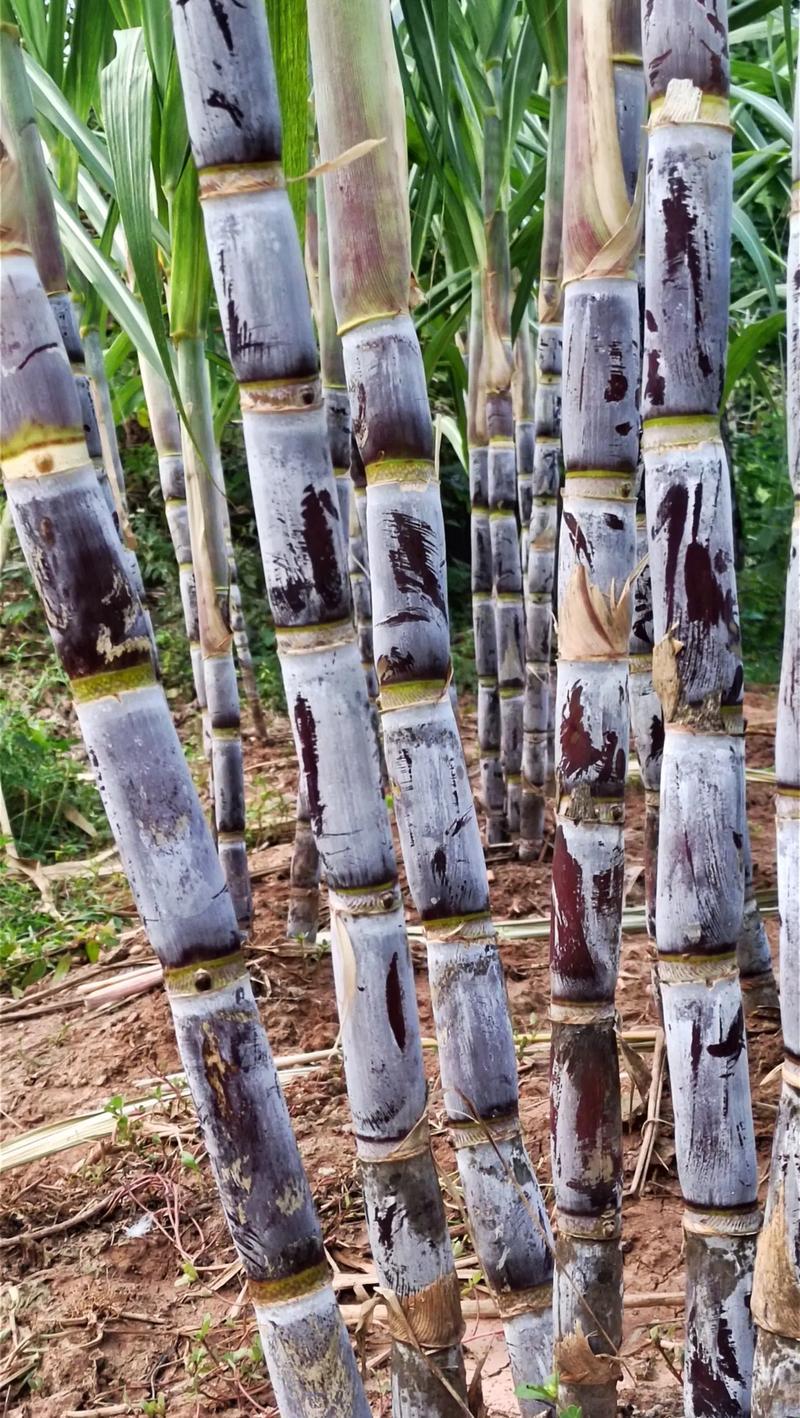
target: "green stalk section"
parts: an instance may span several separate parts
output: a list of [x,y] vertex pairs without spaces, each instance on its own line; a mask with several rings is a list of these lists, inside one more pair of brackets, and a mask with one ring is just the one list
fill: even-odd
[[[8,128],[3,118],[0,193],[4,239],[0,248],[0,371],[0,459],[6,492],[60,662],[70,681],[77,717],[111,828],[144,927],[161,964],[179,1049],[227,1222],[262,1323],[262,1337],[284,1416],[291,1418],[314,1411],[315,1418],[369,1418],[328,1273],[321,1232],[241,950],[241,938],[221,867],[151,656],[148,627],[85,445],[74,378],[24,235],[21,203]],[[312,1411],[294,1402],[295,1392],[316,1383],[319,1401]],[[302,1327],[298,1320],[299,1298],[315,1286],[314,1311]]]
[[[334,8],[324,0],[310,0],[309,27],[322,161],[370,141],[379,145],[325,178],[334,304],[341,334],[355,429],[367,476],[367,521],[373,594],[375,648],[386,753],[409,887],[424,925],[444,1093],[473,1239],[483,1272],[498,1299],[516,1383],[531,1383],[550,1371],[551,1277],[550,1233],[539,1190],[520,1132],[516,1063],[503,976],[489,905],[488,884],[480,831],[448,688],[450,675],[443,517],[433,454],[433,433],[420,348],[408,308],[410,258],[405,120],[389,10],[380,0],[341,0]],[[514,515],[514,556],[519,557]]]
[[477,681],[477,730],[480,753],[481,795],[487,816],[486,833],[488,843],[503,842],[506,828],[505,796],[500,755],[500,705],[497,677],[497,644],[493,596],[492,555],[488,482],[488,437],[486,427],[486,394],[483,363],[483,321],[482,274],[473,272],[468,354],[468,406],[467,410],[470,490],[471,568],[472,611]]
[[[566,75],[557,62],[560,52],[557,46],[549,69],[550,116],[538,305],[539,329],[537,341],[533,463],[526,571],[525,688],[524,692],[520,856],[523,861],[538,858],[544,837],[547,785],[553,773],[551,656],[553,647],[553,601],[555,586],[558,502],[563,465],[561,439],[563,293],[562,288],[562,229],[567,96]],[[552,24],[563,26],[567,7],[563,5],[554,12]]]
[[[362,1176],[370,1242],[381,1283],[391,1294],[393,1412],[399,1418],[453,1418],[464,1414],[466,1389],[460,1343],[462,1328],[459,1291],[428,1133],[427,1094],[412,968],[376,744],[351,613],[347,564],[300,247],[282,173],[280,111],[262,0],[226,0],[186,5],[174,0],[172,12],[192,150],[198,167],[205,231],[229,355],[240,387],[244,434],[259,535],[289,710],[312,826],[330,892],[334,967],[349,1101]],[[369,1412],[348,1350],[352,1388],[348,1407],[331,1403],[329,1377],[321,1365],[306,1363],[292,1392],[277,1393],[284,1418],[318,1418],[321,1414],[366,1418]],[[313,1340],[319,1279],[310,1275],[308,1288],[296,1296],[297,1325]],[[262,1333],[282,1324],[279,1306],[260,1314]]]
[[233,632],[231,623],[228,530],[222,464],[214,432],[210,379],[205,350],[205,329],[210,289],[197,196],[197,178],[188,164],[172,202],[170,226],[175,247],[169,294],[170,334],[177,353],[177,380],[189,427],[182,430],[182,446],[191,548],[197,594],[199,636],[210,737],[213,804],[218,849],[240,924],[247,929],[252,919],[252,901],[245,840],[245,797],[239,697],[233,655]]
[[643,447],[654,622],[654,681],[664,713],[656,911],[660,987],[675,1119],[677,1166],[685,1204],[686,1316],[684,1407],[687,1418],[729,1418],[749,1412],[754,1338],[751,1308],[752,1270],[760,1215],[757,1206],[757,1167],[737,947],[742,928],[745,887],[745,817],[742,670],[729,475],[719,421],[728,339],[732,182],[726,7],[702,9],[691,0],[661,0],[643,11],[644,57],[651,107],[646,208],[643,409]]
[[0,79],[3,103],[16,141],[21,181],[32,252],[70,360],[81,406],[86,441],[98,481],[125,548],[124,559],[137,590],[144,603],[145,592],[138,563],[133,550],[134,540],[128,526],[124,498],[124,480],[117,476],[113,460],[107,460],[103,446],[100,419],[102,407],[93,399],[80,332],[76,306],[70,293],[66,265],[60,239],[55,207],[35,116],[34,106],[16,26],[0,22]]
[[595,1354],[613,1356],[622,1342],[622,1128],[615,1018],[615,994],[620,952],[625,866],[623,825],[628,745],[628,662],[635,549],[635,490],[639,451],[640,314],[636,268],[642,228],[634,192],[644,101],[644,75],[636,59],[638,10],[633,0],[569,0],[569,91],[566,134],[564,256],[564,493],[558,581],[558,615],[556,819],[550,949],[551,1009],[551,1122],[554,1188],[557,1211],[556,1370],[564,1370],[559,1389],[560,1402],[579,1406],[585,1418],[615,1418],[619,1366],[608,1356],[581,1372],[568,1360],[578,1334],[586,1335]]
[[511,275],[508,227],[506,159],[503,118],[503,69],[499,60],[492,59],[487,67],[487,79],[494,101],[484,114],[484,159],[482,189],[486,260],[483,283],[483,360],[485,372],[486,426],[488,441],[488,493],[501,736],[500,751],[505,787],[506,824],[513,839],[520,833],[521,772],[525,670],[523,590],[517,505],[517,477],[512,398]]
[[239,583],[235,551],[233,541],[228,500],[226,495],[222,500],[229,579],[229,615],[239,673],[249,707],[253,727],[257,740],[264,745],[268,742],[267,727],[254,667]]

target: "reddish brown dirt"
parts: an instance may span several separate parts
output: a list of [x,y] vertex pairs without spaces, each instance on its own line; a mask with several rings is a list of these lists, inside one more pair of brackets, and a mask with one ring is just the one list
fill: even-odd
[[[275,1414],[269,1383],[247,1353],[255,1334],[238,1275],[227,1276],[234,1260],[188,1105],[172,1102],[116,1139],[85,1145],[5,1173],[1,1235],[7,1239],[0,1253],[5,1283],[0,1320],[3,1414],[52,1418],[74,1413]],[[102,1107],[110,1097],[141,1095],[141,1081],[177,1070],[178,1060],[164,997],[157,991],[99,1015],[68,1008],[3,1025],[2,1140],[31,1127]],[[665,1418],[682,1410],[675,1369],[680,1367],[682,1266],[679,1192],[668,1125],[642,1198],[624,1204],[625,1292],[669,1297],[626,1312],[620,1413]],[[257,851],[256,925],[249,953],[263,996],[263,1015],[276,1055],[323,1048],[333,1043],[337,1030],[329,955],[323,949],[304,955],[284,942],[290,846],[286,840]],[[345,1272],[370,1267],[339,1059],[286,1082],[286,1094],[334,1266]],[[548,984],[546,940],[503,943],[513,1023],[519,1033],[546,1029]],[[287,811],[293,801],[295,772],[286,724],[278,723],[268,749],[252,743],[247,751],[252,814],[259,836],[284,797]],[[491,865],[493,905],[497,919],[544,913],[549,902],[548,860],[530,867],[507,861]],[[781,1056],[775,1023],[765,1021],[751,1035],[751,1067],[762,1180],[768,1168],[777,1081],[768,1077]],[[531,1153],[546,1188],[549,1162],[546,1052],[526,1049],[520,1059],[523,1124]],[[496,1319],[468,1320],[466,1344],[473,1360],[488,1350],[483,1376],[488,1416],[504,1418],[516,1409]],[[645,938],[625,935],[618,998],[625,1029],[654,1025]],[[768,784],[750,784],[749,805],[757,888],[775,887],[772,791]],[[772,765],[775,696],[757,691],[749,696],[748,760],[754,767]],[[376,1416],[389,1414],[386,1333],[373,1325],[359,1340]],[[8,1245],[18,1234],[72,1218],[84,1207],[108,1195],[109,1211],[50,1238]],[[453,1156],[444,1136],[434,1049],[427,1050],[438,1163],[452,1177]],[[642,854],[642,794],[631,788],[627,839],[629,882]],[[433,1031],[421,949],[414,945],[423,1034]],[[641,1109],[626,1132],[626,1179],[629,1183],[641,1145]],[[471,1253],[456,1190],[447,1191],[454,1236],[463,1255]],[[464,724],[470,762],[475,764],[474,715],[468,704]],[[134,939],[125,946],[131,963],[148,960],[144,942]],[[640,874],[630,885],[629,904],[643,900]],[[365,1293],[350,1288],[340,1298],[352,1307]],[[45,993],[14,1008],[59,999]],[[776,916],[766,921],[776,951]],[[73,971],[76,983],[94,967]]]

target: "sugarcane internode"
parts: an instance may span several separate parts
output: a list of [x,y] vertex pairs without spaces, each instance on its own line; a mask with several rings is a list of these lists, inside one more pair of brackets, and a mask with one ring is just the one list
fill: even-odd
[[[726,23],[723,15],[697,12],[682,0],[670,0],[644,13],[644,46],[651,104],[645,251],[644,453],[654,614],[654,681],[665,712],[656,919],[662,1001],[675,1113],[678,1168],[684,1198],[687,1268],[685,1412],[695,1418],[713,1411],[728,1416],[748,1410],[753,1360],[753,1334],[750,1295],[758,1218],[756,1161],[741,993],[735,952],[743,921],[745,812],[743,762],[742,673],[728,469],[718,421],[726,357],[732,180]],[[724,1352],[717,1341],[723,1329],[728,1337]]]

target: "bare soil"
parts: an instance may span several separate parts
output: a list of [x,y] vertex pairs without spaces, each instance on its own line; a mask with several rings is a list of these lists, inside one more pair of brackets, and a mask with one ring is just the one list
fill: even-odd
[[[0,1321],[0,1394],[3,1414],[47,1418],[76,1414],[275,1414],[270,1385],[252,1348],[256,1332],[188,1103],[172,1100],[113,1136],[18,1168],[4,1174],[0,1248],[4,1285]],[[167,1006],[160,990],[96,1014],[68,1006],[76,991],[38,985],[13,1007],[30,1017],[2,1024],[3,1061],[0,1136],[3,1142],[38,1125],[101,1108],[114,1096],[129,1100],[148,1091],[142,1081],[162,1078],[179,1067]],[[680,1413],[682,1301],[681,1205],[666,1101],[653,1164],[642,1196],[626,1199],[624,1212],[625,1287],[632,1300],[651,1299],[627,1308],[619,1412],[633,1418],[667,1418]],[[285,839],[254,853],[256,921],[249,952],[273,1049],[280,1056],[333,1045],[337,1029],[330,959],[323,945],[310,953],[284,940],[291,844]],[[285,1081],[286,1094],[334,1268],[351,1276],[371,1269],[340,1060],[336,1057]],[[531,939],[502,943],[514,1029],[523,1034],[547,1030],[547,941]],[[294,799],[295,769],[287,723],[275,721],[269,746],[247,745],[249,793],[256,821]],[[771,1074],[781,1057],[777,1021],[765,1017],[750,1029],[750,1059],[762,1186],[768,1167],[778,1082]],[[532,866],[501,860],[490,864],[493,907],[497,920],[544,914],[549,906],[549,857]],[[504,1418],[517,1412],[497,1319],[481,1314],[468,1318],[465,1342],[472,1363],[485,1355],[483,1386],[487,1418]],[[549,1172],[547,1053],[541,1046],[520,1049],[522,1116],[528,1146],[546,1189]],[[646,937],[624,935],[618,1001],[625,1030],[655,1027]],[[460,1263],[472,1255],[456,1186],[453,1157],[444,1133],[435,1048],[426,1049],[436,1147]],[[772,788],[766,783],[749,784],[749,808],[757,890],[775,886]],[[389,1414],[387,1332],[371,1316],[356,1337],[376,1416]],[[773,765],[774,693],[756,690],[748,698],[748,764]],[[642,902],[642,792],[631,785],[627,836],[629,904]],[[637,1098],[625,1136],[626,1183],[630,1182],[641,1147],[643,1111]],[[433,1034],[424,959],[419,943],[413,944],[423,1035]],[[149,959],[142,936],[128,932],[112,959],[126,967]],[[352,1311],[371,1289],[350,1278],[339,1297]],[[471,765],[476,768],[474,706],[464,708],[464,733]],[[74,1223],[79,1212],[106,1197],[107,1211]],[[64,1222],[60,1234],[24,1240],[24,1233]],[[70,972],[69,982],[89,979],[98,967],[84,966]],[[765,920],[776,958],[777,916]],[[478,1285],[470,1295],[485,1303],[489,1294]],[[653,1059],[645,1044],[639,1049],[646,1069]],[[59,1003],[49,1014],[33,1013],[44,1003]]]

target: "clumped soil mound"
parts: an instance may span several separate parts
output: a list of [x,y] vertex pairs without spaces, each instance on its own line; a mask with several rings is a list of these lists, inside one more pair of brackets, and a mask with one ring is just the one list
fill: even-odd
[[[239,1272],[188,1103],[170,1090],[168,1077],[179,1065],[166,1002],[158,990],[97,1013],[72,1005],[79,982],[97,977],[99,966],[81,966],[58,985],[37,985],[5,1009],[22,1018],[2,1019],[3,1083],[0,1135],[4,1144],[36,1126],[106,1107],[113,1133],[5,1173],[0,1243],[4,1281],[0,1368],[4,1414],[50,1418],[79,1414],[276,1414]],[[249,953],[273,1050],[282,1057],[330,1048],[338,1032],[330,960],[324,944],[309,951],[284,941],[291,850],[289,822],[296,774],[287,724],[277,721],[268,748],[251,740],[247,748],[249,795],[262,838],[273,842],[254,851],[256,924]],[[681,1412],[680,1384],[683,1269],[678,1186],[666,1088],[653,1157],[641,1195],[626,1197],[624,1212],[626,1315],[619,1413],[662,1418]],[[371,1304],[371,1271],[340,1059],[289,1059],[283,1076],[286,1093],[343,1305],[352,1326],[376,1415],[389,1415],[387,1333]],[[634,1035],[621,1067],[646,1091],[655,1031],[647,941],[642,934],[624,935],[618,997],[622,1028]],[[499,1326],[483,1286],[470,1289],[465,1344],[472,1364],[480,1359],[487,1418],[504,1418],[517,1412]],[[547,1031],[547,937],[503,940],[513,1027],[522,1036]],[[750,1025],[750,1059],[761,1177],[766,1179],[777,1095],[780,1038],[775,1018],[763,1018]],[[549,1154],[546,1040],[519,1043],[522,1116],[527,1142],[548,1197]],[[509,920],[547,912],[550,858],[530,866],[495,858],[489,862],[495,918]],[[426,1049],[435,1144],[460,1270],[477,1276],[444,1127],[435,1048]],[[768,782],[749,783],[749,808],[757,890],[775,889],[773,790]],[[748,699],[748,764],[769,769],[773,760],[774,694],[754,691]],[[627,904],[642,904],[643,798],[635,783],[628,794]],[[626,1185],[630,1188],[642,1146],[645,1109],[630,1083],[624,1099]],[[131,930],[100,963],[123,970],[150,958],[141,934]],[[419,939],[412,942],[424,1036],[434,1034],[423,954]],[[160,1091],[162,1097],[138,1120],[126,1120],[122,1104]],[[464,706],[464,732],[473,772],[477,768],[474,705]],[[777,916],[764,918],[777,960]]]

